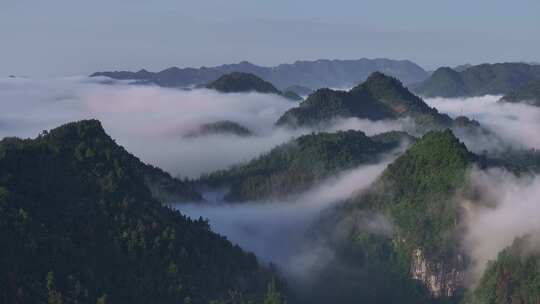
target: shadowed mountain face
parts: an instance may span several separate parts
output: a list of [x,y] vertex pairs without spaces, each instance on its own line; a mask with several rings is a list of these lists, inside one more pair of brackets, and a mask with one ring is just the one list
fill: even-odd
[[273,84],[279,89],[283,89],[296,85],[314,89],[325,87],[350,87],[364,80],[373,72],[380,71],[397,78],[407,84],[420,82],[427,78],[427,72],[417,65],[407,60],[373,59],[360,59],[358,60],[333,60],[299,61],[292,64],[284,64],[274,67],[263,67],[244,62],[214,67],[188,68],[181,69],[174,67],[155,73],[142,70],[137,72],[121,71],[95,73],[91,76],[106,76],[114,79],[133,80],[138,83],[147,83],[167,87],[186,87],[207,84],[226,74],[236,72],[251,73]]
[[[213,300],[262,301],[271,274],[258,266],[255,256],[245,252],[222,237],[210,231],[208,223],[202,219],[194,221],[163,205],[156,198],[154,189],[171,188],[191,199],[201,198],[187,186],[177,181],[162,182],[169,177],[156,169],[147,167],[116,144],[103,130],[98,121],[82,121],[61,126],[32,140],[9,138],[0,142],[0,242],[7,245],[0,252],[0,297],[3,303],[207,303]],[[157,186],[153,183],[159,177]]]
[[520,102],[531,105],[540,106],[540,80],[535,80],[522,87],[519,88],[507,94],[501,98],[501,101],[508,102],[517,103],[515,102]]
[[397,132],[391,132],[369,137],[362,132],[349,130],[335,133],[321,133],[305,135],[275,148],[266,154],[255,159],[246,164],[239,165],[227,170],[219,171],[203,177],[197,183],[216,188],[226,187],[230,189],[225,198],[230,201],[236,201],[281,199],[310,189],[327,177],[338,174],[344,170],[353,169],[362,164],[371,164],[381,160],[382,155],[396,149],[403,143],[412,141],[414,139],[405,133]]
[[281,94],[281,92],[275,88],[272,84],[254,75],[249,73],[233,72],[234,73],[227,74],[220,77],[216,80],[207,85],[207,88],[215,90],[224,93],[256,92],[261,93]]
[[534,80],[540,80],[540,66],[521,63],[498,63],[496,64],[484,64],[469,67],[460,71],[445,67],[437,70],[427,79],[415,88],[415,92],[427,97],[464,97],[488,95],[501,95],[506,94],[523,86]]
[[304,126],[313,126],[330,121],[336,118],[345,118],[354,117],[375,120],[411,117],[419,124],[423,126],[450,127],[452,123],[452,119],[446,115],[440,113],[435,109],[430,107],[420,98],[416,96],[406,89],[399,80],[376,71],[363,83],[346,92],[327,89],[321,89],[312,94],[297,107],[288,111],[277,121],[278,125],[295,127]]

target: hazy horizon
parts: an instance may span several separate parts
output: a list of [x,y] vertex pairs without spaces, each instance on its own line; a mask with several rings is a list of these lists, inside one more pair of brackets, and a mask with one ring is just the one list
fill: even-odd
[[27,76],[59,76],[84,75],[103,70],[136,70],[144,68],[155,72],[172,66],[185,67],[213,66],[246,61],[263,66],[273,66],[298,60],[380,58],[412,60],[428,71],[440,66],[502,62],[540,62],[540,40],[536,32],[540,25],[537,13],[540,9],[540,2],[523,0],[513,2],[491,1],[488,6],[461,0],[450,3],[436,3],[424,0],[401,3],[386,1],[363,3],[346,0],[330,3],[319,1],[274,1],[268,3],[243,0],[235,1],[212,0],[201,3],[194,1],[121,1],[111,2],[100,0],[84,3],[62,0],[51,3],[38,3],[26,0],[8,0],[0,2],[0,36],[4,42],[0,58],[0,78],[10,75]]

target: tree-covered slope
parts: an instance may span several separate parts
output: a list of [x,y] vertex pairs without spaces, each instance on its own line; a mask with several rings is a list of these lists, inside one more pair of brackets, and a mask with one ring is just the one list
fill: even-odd
[[389,214],[399,228],[402,238],[406,239],[411,248],[421,248],[427,253],[436,256],[443,256],[447,246],[452,243],[453,231],[458,220],[458,207],[451,200],[465,184],[465,178],[466,172],[476,158],[449,130],[442,132],[432,132],[427,134],[387,168],[378,182],[381,186],[390,189],[381,198],[378,194],[366,196],[369,206]]
[[442,97],[446,98],[467,96],[470,94],[468,88],[463,79],[458,71],[448,67],[441,67],[434,72],[431,76],[414,89],[415,91],[426,97]]
[[501,101],[514,103],[521,102],[532,105],[540,106],[540,80],[532,81],[524,86],[512,91],[501,98]]
[[460,97],[490,95],[503,95],[519,88],[534,80],[540,80],[540,66],[521,63],[499,63],[495,64],[483,64],[470,67],[460,72],[447,68],[442,68],[438,70],[422,83],[418,87],[415,91],[423,96],[430,97]]
[[418,97],[405,88],[399,80],[385,75],[377,71],[368,77],[366,81],[347,92],[327,89],[321,89],[312,94],[298,106],[288,111],[277,121],[277,125],[294,126],[312,126],[327,122],[333,119],[354,117],[359,118],[365,118],[373,120],[392,119],[403,117],[412,117],[419,125],[443,128],[451,126],[452,120],[447,115],[441,114],[435,109],[429,107]]
[[[325,248],[334,248],[332,263],[322,266],[315,282],[309,289],[316,297],[309,303],[329,303],[333,297],[341,303],[458,303],[462,291],[463,273],[466,261],[460,254],[457,236],[460,221],[459,206],[453,199],[465,186],[466,172],[476,159],[450,131],[429,133],[414,143],[409,149],[390,164],[370,187],[323,214],[323,218],[313,229],[314,238]],[[326,301],[317,302],[317,298],[330,294]]]
[[[433,298],[454,298],[462,293],[463,273],[466,263],[466,258],[460,251],[458,236],[460,221],[460,207],[454,199],[466,188],[466,172],[476,160],[476,156],[470,153],[450,130],[442,132],[431,132],[425,135],[388,166],[376,182],[370,187],[349,200],[332,214],[334,226],[343,229],[344,223],[348,223],[347,241],[343,244],[346,252],[364,251],[379,243],[385,246],[385,251],[372,255],[373,263],[383,263],[388,270],[396,276],[406,279],[403,284],[411,280],[422,283]],[[366,219],[357,215],[373,214],[385,218],[393,229],[385,235],[372,233],[358,227],[366,226]],[[366,238],[378,241],[373,243],[365,242]],[[386,291],[392,292],[391,288]]]
[[540,302],[540,254],[537,243],[531,245],[531,235],[514,240],[513,244],[498,254],[497,259],[489,263],[478,285],[471,295],[467,302],[473,304],[535,304]]
[[234,73],[227,74],[220,77],[207,85],[207,88],[216,90],[220,92],[227,93],[254,92],[264,93],[281,94],[281,92],[277,89],[270,83],[261,79],[253,74],[237,72],[232,72]]
[[404,133],[392,132],[371,137],[367,137],[363,132],[350,130],[333,133],[320,133],[305,135],[275,148],[268,153],[257,158],[245,164],[239,165],[226,170],[216,172],[202,178],[198,183],[216,187],[228,186],[230,190],[226,198],[232,201],[259,200],[263,199],[282,198],[308,189],[328,176],[336,174],[343,170],[355,168],[361,164],[371,163],[380,159],[381,155],[396,148],[404,141],[413,139]]
[[141,168],[141,163],[113,141],[103,130],[98,121],[92,120],[67,124],[31,140],[5,139],[0,143],[0,244],[0,302],[7,303],[206,303],[212,300],[236,299],[233,303],[238,303],[240,298],[261,300],[270,279],[268,272],[260,268],[254,255],[243,251],[209,229],[208,223],[202,220],[192,220],[166,207],[156,200],[148,184],[147,168]]

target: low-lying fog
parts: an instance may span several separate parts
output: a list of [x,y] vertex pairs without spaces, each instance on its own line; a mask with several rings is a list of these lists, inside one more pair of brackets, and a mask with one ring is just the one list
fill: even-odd
[[[108,133],[120,144],[144,161],[165,169],[175,176],[196,178],[202,173],[226,168],[231,165],[248,160],[275,146],[312,130],[299,130],[293,131],[274,127],[274,123],[287,109],[294,107],[296,103],[276,95],[252,93],[246,94],[222,94],[211,90],[201,89],[190,91],[147,86],[101,84],[99,79],[83,77],[53,79],[0,79],[0,99],[5,108],[0,114],[0,136],[36,137],[42,130],[53,128],[70,121],[91,118],[99,119]],[[232,120],[248,128],[257,135],[249,138],[232,135],[218,135],[193,138],[185,138],[186,133],[192,131],[202,124],[215,122],[221,120]],[[350,119],[343,121],[337,121],[332,130],[345,129],[363,129],[370,135],[397,128],[398,124],[380,122],[374,123],[367,120]]]
[[[196,178],[201,174],[246,161],[290,139],[312,130],[292,131],[274,127],[274,123],[282,113],[296,104],[279,96],[253,93],[245,94],[222,94],[203,89],[187,91],[149,86],[115,85],[101,84],[98,79],[76,77],[55,79],[0,79],[0,100],[4,108],[0,113],[0,136],[34,137],[43,130],[53,128],[67,122],[89,118],[99,118],[108,133],[120,144],[144,161],[158,166],[177,176]],[[367,187],[387,165],[387,161],[341,173],[291,201],[256,204],[229,205],[211,198],[206,206],[194,205],[176,205],[183,212],[194,217],[202,216],[209,219],[212,228],[246,249],[254,251],[263,261],[276,263],[295,275],[302,275],[326,259],[332,259],[332,250],[328,248],[302,248],[302,239],[323,210],[349,197],[352,192]],[[497,251],[510,244],[513,238],[540,228],[534,219],[540,215],[540,184],[535,177],[525,181],[492,171],[473,173],[472,180],[484,186],[492,201],[484,207],[471,211],[464,241],[475,259],[482,262],[495,257]],[[476,120],[512,145],[540,149],[540,108],[526,105],[498,103],[499,95],[463,99],[426,99],[428,104],[453,117],[464,115]],[[246,126],[257,135],[252,137],[242,137],[231,135],[217,135],[186,139],[183,135],[200,125],[220,120],[231,120]],[[368,120],[347,119],[336,121],[328,130],[358,129],[370,135],[386,131],[405,129],[406,121],[387,121],[373,122]]]

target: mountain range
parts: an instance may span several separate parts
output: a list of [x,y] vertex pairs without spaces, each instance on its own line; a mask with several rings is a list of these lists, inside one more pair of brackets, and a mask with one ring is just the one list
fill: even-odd
[[[259,265],[256,258],[212,231],[205,219],[192,220],[162,204],[160,185],[174,184],[185,200],[201,200],[194,190],[195,184],[178,181],[168,175],[158,174],[165,182],[157,183],[148,170],[154,171],[115,143],[105,132],[97,120],[71,123],[44,133],[34,139],[7,138],[0,142],[0,240],[9,246],[0,253],[2,270],[0,294],[7,302],[92,303],[126,302],[135,303],[245,303],[282,303],[290,292],[277,273]],[[383,303],[503,303],[498,294],[536,301],[538,277],[528,263],[535,265],[536,257],[523,261],[513,248],[501,253],[496,263],[489,266],[478,288],[468,293],[464,273],[470,262],[459,241],[460,228],[464,220],[455,196],[467,198],[474,203],[477,191],[468,183],[467,174],[472,167],[483,169],[490,164],[485,158],[471,153],[450,130],[429,132],[417,140],[403,133],[395,132],[368,137],[360,131],[310,134],[279,147],[247,164],[202,178],[210,185],[221,186],[224,181],[232,183],[231,198],[257,199],[271,195],[273,189],[285,189],[283,193],[298,192],[325,177],[358,165],[375,162],[382,154],[395,149],[404,139],[414,143],[385,169],[371,186],[323,213],[310,234],[313,241],[335,249],[335,261],[322,265],[318,276],[310,282],[310,292],[291,293],[291,303],[351,303],[356,302]],[[515,273],[507,284],[507,271]],[[518,292],[510,286],[520,286]]]
[[229,189],[224,199],[234,202],[283,199],[307,190],[330,176],[334,176],[340,172],[380,161],[384,154],[389,153],[404,144],[415,139],[404,132],[389,132],[369,137],[360,131],[349,130],[332,133],[318,133],[301,136],[277,147],[265,154],[245,164],[241,164],[226,170],[215,172],[200,178],[197,183],[207,187],[218,188],[225,187]]
[[[251,73],[271,83],[281,90],[296,86],[300,86],[310,89],[316,89],[325,87],[344,88],[351,87],[364,80],[373,72],[379,71],[398,78],[407,84],[420,82],[428,77],[428,73],[418,65],[408,60],[374,59],[363,58],[358,60],[332,60],[300,61],[290,64],[283,64],[273,67],[261,67],[245,61],[235,64],[228,64],[214,67],[186,68],[172,67],[159,72],[150,72],[144,69],[137,72],[124,71],[96,72],[90,76],[103,76],[120,80],[130,80],[135,83],[146,84],[153,84],[165,87],[188,87],[207,84],[226,74],[236,72]],[[295,92],[299,95],[306,95],[301,92]]]
[[440,68],[435,71],[425,80],[417,85],[412,86],[415,92],[426,97],[466,97],[488,95],[504,95],[525,85],[534,80],[540,80],[540,66],[523,63],[497,63],[495,64],[484,64],[472,66],[465,66],[457,70],[447,67]]

